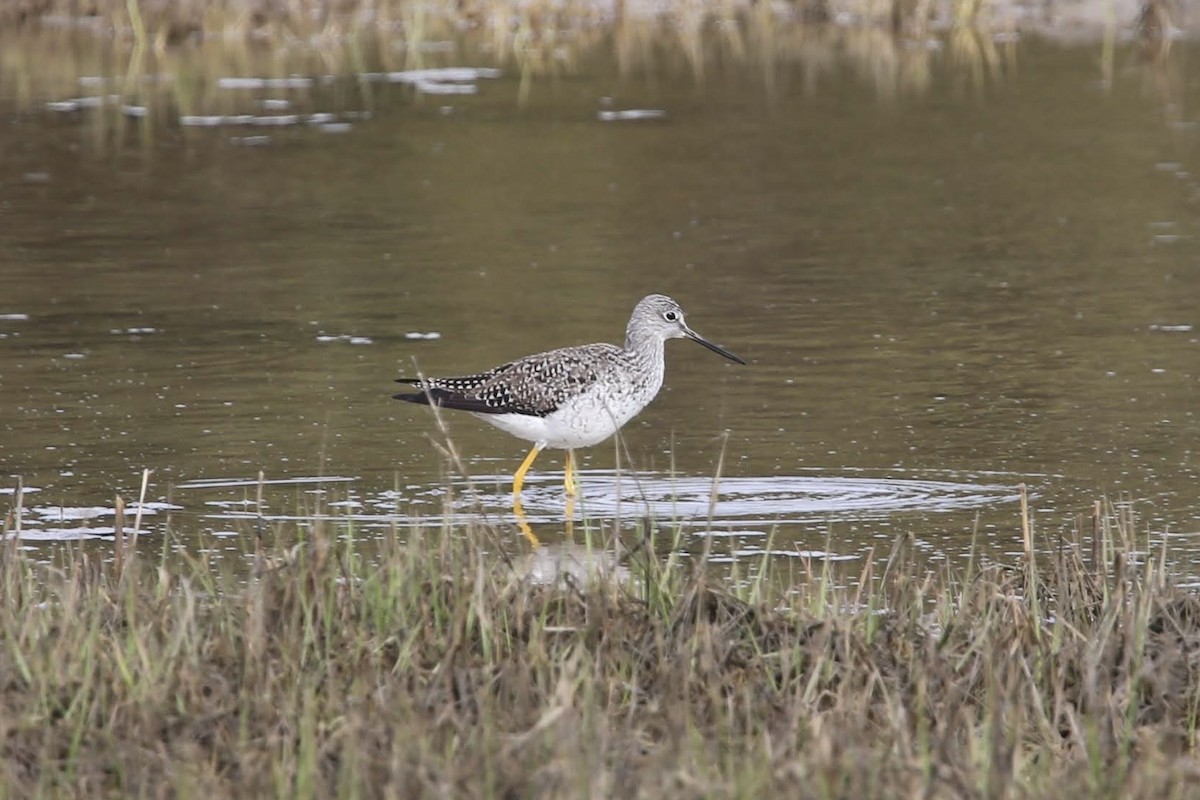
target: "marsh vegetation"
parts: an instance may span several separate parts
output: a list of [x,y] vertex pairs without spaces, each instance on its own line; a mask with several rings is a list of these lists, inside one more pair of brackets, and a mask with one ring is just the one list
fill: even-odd
[[[1060,797],[1163,798],[1192,796],[1198,779],[1194,756],[1200,724],[1200,597],[1171,584],[1164,550],[1149,551],[1128,509],[1100,503],[1072,537],[1012,563],[928,564],[901,535],[881,562],[865,561],[860,574],[836,577],[832,565],[816,561],[783,577],[767,558],[746,563],[733,580],[714,582],[700,560],[680,560],[671,528],[650,529],[625,542],[577,542],[601,566],[537,582],[523,566],[529,554],[508,531],[474,526],[466,537],[422,527],[395,531],[365,559],[353,532],[321,524],[247,527],[237,539],[250,569],[234,568],[168,536],[133,538],[70,544],[51,557],[7,535],[0,553],[0,779],[11,796],[506,797]],[[1026,520],[1014,520],[1013,536],[1035,537]]]

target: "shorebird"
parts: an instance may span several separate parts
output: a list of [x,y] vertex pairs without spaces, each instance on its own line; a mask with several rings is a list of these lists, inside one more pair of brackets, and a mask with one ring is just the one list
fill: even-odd
[[523,516],[520,499],[525,475],[543,448],[567,449],[564,487],[568,498],[576,495],[573,449],[597,444],[610,437],[654,399],[662,385],[664,376],[664,346],[667,339],[688,338],[731,360],[744,365],[744,360],[700,336],[686,324],[683,309],[670,296],[648,295],[636,305],[627,326],[624,346],[602,343],[565,347],[524,357],[476,374],[445,378],[401,378],[396,381],[420,387],[418,392],[395,394],[394,399],[466,411],[520,439],[533,442],[533,447],[513,476],[513,504],[518,516]]

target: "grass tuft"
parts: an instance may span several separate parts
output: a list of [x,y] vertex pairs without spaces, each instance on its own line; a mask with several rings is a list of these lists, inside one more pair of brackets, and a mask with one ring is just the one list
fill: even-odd
[[[1124,508],[1104,505],[1049,555],[1035,544],[1020,563],[928,568],[902,535],[878,576],[868,567],[853,587],[839,588],[819,564],[793,582],[760,577],[773,563],[763,559],[754,578],[725,585],[698,563],[678,560],[677,533],[648,534],[626,552],[624,581],[569,573],[547,586],[525,578],[520,558],[495,555],[506,531],[473,529],[465,535],[428,528],[391,532],[365,556],[352,533],[328,524],[246,530],[243,564],[222,563],[171,540],[126,535],[117,555],[109,542],[70,543],[49,564],[33,560],[8,521],[0,566],[0,793],[9,796],[456,796],[853,797],[1182,797],[1195,793],[1200,656],[1200,596],[1172,586],[1163,552],[1152,552]],[[1034,537],[1025,519],[1014,521],[1013,541]]]

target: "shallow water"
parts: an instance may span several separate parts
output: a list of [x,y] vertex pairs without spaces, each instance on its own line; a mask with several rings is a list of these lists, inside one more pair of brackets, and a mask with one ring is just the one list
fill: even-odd
[[[428,410],[389,400],[396,375],[466,373],[533,351],[594,340],[620,341],[631,306],[650,291],[676,296],[696,329],[749,361],[740,368],[686,342],[669,342],[666,389],[625,431],[621,451],[604,444],[583,454],[581,518],[623,529],[644,517],[683,520],[694,551],[719,538],[718,556],[771,552],[857,557],[907,531],[936,558],[959,558],[980,540],[999,556],[1020,550],[1017,485],[1030,487],[1036,525],[1049,541],[1104,497],[1132,499],[1153,539],[1170,531],[1178,569],[1196,564],[1200,338],[1200,86],[1196,44],[1175,42],[1164,62],[1147,62],[1131,44],[1107,59],[1101,46],[978,40],[974,57],[956,38],[917,43],[811,32],[787,45],[712,46],[703,58],[666,45],[633,53],[601,43],[548,75],[532,76],[460,43],[430,52],[423,66],[499,69],[476,74],[411,74],[386,63],[326,78],[317,58],[282,69],[267,57],[241,59],[235,79],[288,78],[283,84],[195,79],[194,91],[140,92],[97,107],[54,105],[110,91],[108,81],[0,80],[0,275],[0,470],[28,486],[22,529],[29,541],[112,535],[114,493],[136,499],[143,467],[153,470],[143,528],[152,533],[168,524],[185,539],[246,533],[248,516],[275,519],[329,512],[367,531],[450,513],[508,523],[508,479],[526,446],[466,416],[445,415],[469,481],[440,454],[441,436]],[[563,538],[562,454],[545,452],[530,475],[525,508],[543,540]],[[80,56],[74,78],[124,75],[112,64]]]

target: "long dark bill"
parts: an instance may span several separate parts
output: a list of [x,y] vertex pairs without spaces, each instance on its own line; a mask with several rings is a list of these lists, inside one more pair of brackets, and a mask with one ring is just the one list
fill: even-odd
[[688,338],[700,344],[714,352],[726,358],[742,365],[747,364],[744,360],[715,344],[705,339],[689,329],[685,332]]

